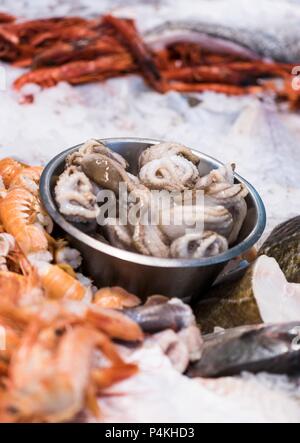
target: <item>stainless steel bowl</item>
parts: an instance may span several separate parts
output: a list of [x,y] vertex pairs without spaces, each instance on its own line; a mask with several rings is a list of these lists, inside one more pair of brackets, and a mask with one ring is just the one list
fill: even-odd
[[[41,198],[46,209],[56,224],[62,229],[72,245],[80,251],[84,259],[84,272],[93,278],[97,286],[121,286],[143,298],[152,294],[162,294],[172,297],[178,297],[187,301],[196,298],[201,298],[205,291],[213,282],[229,261],[237,257],[252,247],[260,238],[265,228],[266,222],[266,215],[263,203],[256,190],[245,180],[236,174],[236,181],[244,183],[250,192],[247,198],[248,213],[237,244],[225,253],[212,258],[200,259],[165,259],[145,256],[122,250],[96,240],[68,222],[59,212],[54,197],[54,188],[58,177],[64,170],[66,156],[80,147],[80,144],[63,152],[50,161],[43,173],[40,185]],[[138,167],[138,159],[141,152],[151,145],[160,143],[156,140],[132,138],[116,138],[101,140],[112,149],[124,156],[129,163],[131,172],[136,174]],[[222,163],[204,154],[195,151],[193,152],[201,158],[200,169],[201,174],[207,174],[210,170],[220,167]]]

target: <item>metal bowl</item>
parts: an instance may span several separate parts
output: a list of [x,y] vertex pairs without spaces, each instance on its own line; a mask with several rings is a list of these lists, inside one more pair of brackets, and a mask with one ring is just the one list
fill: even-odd
[[[143,298],[153,294],[163,294],[170,297],[178,297],[186,301],[196,298],[201,298],[207,289],[213,282],[229,261],[244,253],[254,245],[260,238],[265,228],[266,222],[266,212],[262,201],[256,190],[245,180],[236,174],[236,181],[245,184],[249,191],[247,198],[248,211],[247,216],[236,245],[226,252],[215,257],[202,259],[167,259],[145,256],[119,249],[99,241],[86,234],[70,223],[59,213],[54,197],[54,190],[58,177],[64,170],[66,156],[80,147],[82,145],[78,145],[61,153],[49,162],[43,173],[40,184],[41,198],[46,209],[55,222],[64,232],[70,243],[82,253],[85,273],[93,278],[97,286],[121,286]],[[152,145],[160,142],[156,140],[133,138],[115,138],[100,140],[115,151],[124,156],[129,163],[131,173],[137,173],[138,167],[138,159],[142,151]],[[213,169],[220,167],[222,163],[208,156],[197,151],[192,151],[201,158],[200,167],[200,173],[204,175]]]

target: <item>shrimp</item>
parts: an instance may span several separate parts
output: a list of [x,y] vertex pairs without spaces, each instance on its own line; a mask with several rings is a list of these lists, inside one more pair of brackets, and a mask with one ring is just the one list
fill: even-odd
[[16,243],[14,237],[9,234],[8,234],[4,232],[0,233],[0,271],[8,271],[7,260],[8,257],[11,252],[15,250],[16,246]]
[[118,309],[122,310],[124,308],[131,308],[136,306],[140,304],[141,300],[133,294],[130,293],[120,287],[109,287],[100,289],[95,295],[94,298],[94,303],[98,306],[105,308]]
[[15,21],[17,19],[12,15],[7,13],[1,12],[0,15],[0,22],[1,24],[6,23],[10,23]]
[[21,337],[21,334],[24,333],[32,318],[30,312],[24,309],[14,305],[11,300],[3,300],[0,296],[0,324],[7,329],[13,330],[17,335]]
[[167,85],[158,68],[151,52],[142,39],[134,25],[129,22],[107,14],[103,19],[104,24],[110,24],[120,38],[128,48],[131,54],[132,54],[140,68],[145,78],[154,89],[161,93],[166,92]]
[[22,251],[26,254],[47,251],[48,245],[47,237],[42,225],[37,219],[39,214],[41,214],[41,209],[38,199],[28,190],[21,188],[12,188],[0,202],[0,218],[6,232],[14,236]]
[[38,195],[39,191],[39,183],[41,175],[43,168],[38,166],[24,168],[11,179],[9,185],[9,189],[20,187],[25,189],[29,191],[34,195]]
[[58,266],[54,265],[44,262],[36,262],[35,265],[41,280],[42,285],[45,291],[48,298],[57,300],[62,299],[78,300],[82,300],[85,296],[88,290],[76,279],[71,275],[66,272]]
[[36,215],[37,221],[41,224],[48,234],[52,233],[54,226],[53,222],[51,218],[45,210],[40,200],[39,195],[39,185],[41,174],[44,168],[38,167],[32,167],[25,169],[19,174],[15,178],[12,182],[9,189],[17,188],[21,188],[25,189],[37,198],[37,211]]
[[82,300],[88,291],[78,280],[60,268],[59,266],[53,265],[45,261],[39,261],[32,255],[31,262],[20,252],[16,252],[16,258],[21,267],[22,275],[12,272],[0,272],[0,298],[9,298],[14,304],[29,305],[33,305],[38,303],[46,298],[61,300],[59,299]]
[[31,193],[37,200],[37,205],[39,208],[36,215],[39,222],[44,226],[48,233],[51,233],[53,229],[53,223],[49,216],[45,212],[39,200],[39,182],[43,168],[39,166],[30,167],[18,162],[11,158],[6,158],[0,161],[0,176],[4,185],[0,187],[0,197],[5,198],[7,194],[6,190],[10,191],[16,188],[21,188]]
[[36,285],[32,284],[31,278],[12,272],[4,271],[0,271],[0,298],[10,300],[17,305],[31,305],[35,303],[41,299],[42,293]]
[[[0,176],[0,199],[4,198],[6,196],[7,192],[6,188],[3,181],[1,174]],[[4,230],[2,224],[1,227],[1,232],[5,231]]]
[[38,186],[41,175],[43,168],[39,166],[35,166],[31,167],[25,165],[11,158],[5,158],[0,161],[0,175],[6,188],[9,189],[19,187],[26,189],[33,193],[34,195],[38,195]]
[[0,342],[0,377],[2,373],[4,376],[6,371],[7,373],[11,356],[14,351],[19,345],[22,333],[23,333],[28,325],[29,318],[24,312],[24,311],[17,307],[12,304],[11,301],[8,302],[1,299],[0,304],[0,327],[4,328],[5,334],[4,341],[5,349],[1,349],[1,339]]
[[44,300],[44,294],[39,277],[36,271],[22,254],[16,251],[16,259],[19,263],[22,274],[6,271],[0,271],[0,300],[3,301],[10,302],[15,306],[25,307],[26,306],[31,306],[39,303]]
[[0,161],[0,176],[2,177],[5,187],[9,187],[12,181],[19,173],[21,173],[24,168],[24,165],[11,158],[5,158],[1,160]]
[[144,337],[141,329],[138,324],[120,312],[91,305],[86,311],[83,316],[84,320],[95,328],[101,331],[110,337],[116,339],[127,341],[133,341],[137,342],[142,341]]
[[[85,408],[91,406],[95,415],[99,415],[96,396],[96,389],[112,385],[117,380],[127,378],[136,371],[135,365],[127,365],[119,355],[115,347],[108,337],[97,331],[79,324],[68,324],[54,323],[50,326],[42,326],[38,321],[31,324],[23,338],[19,348],[13,355],[9,375],[9,388],[1,402],[0,417],[0,422],[22,422],[35,421],[52,423],[69,421]],[[111,364],[111,367],[93,367],[95,352],[98,348]]]
[[19,90],[25,85],[29,83],[35,83],[43,87],[51,87],[62,81],[68,82],[72,84],[79,84],[97,80],[104,80],[108,77],[115,76],[119,74],[131,72],[135,69],[135,65],[131,55],[125,52],[120,54],[101,56],[93,60],[87,60],[72,61],[61,66],[48,67],[40,68],[24,74],[14,82],[14,89]]

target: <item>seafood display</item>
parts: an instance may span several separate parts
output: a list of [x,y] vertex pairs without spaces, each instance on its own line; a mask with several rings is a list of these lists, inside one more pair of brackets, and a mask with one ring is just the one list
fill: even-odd
[[[235,182],[234,175],[235,165],[230,164],[201,176],[199,168],[200,159],[188,147],[175,143],[161,143],[151,146],[142,152],[139,158],[139,169],[136,176],[129,172],[126,160],[96,140],[91,140],[67,157],[65,170],[58,179],[55,189],[56,202],[60,211],[70,222],[88,224],[98,222],[99,226],[94,229],[94,235],[98,232],[113,246],[145,255],[166,258],[200,258],[216,256],[225,252],[237,241],[247,213],[247,204],[245,200],[249,191],[243,184]],[[100,190],[107,190],[113,193],[112,203],[119,207],[122,195],[121,185],[125,185],[125,191],[129,203],[127,207],[119,210],[119,217],[115,209],[113,218],[109,215],[101,221],[101,208],[98,198]],[[121,218],[125,210],[128,222],[124,223]]]
[[[299,92],[291,87],[292,73],[292,64],[300,61],[297,39],[281,38],[277,35],[271,36],[267,33],[255,33],[242,29],[234,29],[224,26],[198,22],[175,22],[167,23],[147,32],[144,36],[140,35],[133,21],[108,15],[91,19],[76,17],[41,19],[20,22],[5,14],[0,14],[0,59],[15,66],[31,69],[15,81],[14,87],[18,90],[28,83],[35,83],[43,87],[51,87],[64,80],[73,85],[96,81],[103,81],[112,77],[130,74],[140,74],[153,89],[162,94],[172,90],[185,93],[212,91],[229,95],[264,94],[274,95],[281,100],[288,100],[292,107],[297,107],[299,103]],[[31,102],[30,97],[25,97],[23,102]]]
[[[0,422],[70,422],[85,410],[96,419],[102,419],[98,401],[104,391],[113,385],[137,374],[139,369],[136,363],[127,362],[126,356],[130,350],[145,346],[159,348],[177,373],[184,373],[191,362],[200,359],[203,342],[191,308],[179,300],[157,296],[153,297],[142,307],[140,299],[120,288],[95,288],[91,281],[80,273],[82,260],[79,252],[69,246],[67,241],[53,237],[53,228],[41,204],[38,189],[41,168],[31,167],[6,157],[0,161],[2,187],[0,201],[1,232],[0,237],[0,326],[5,333],[5,348],[0,350]],[[69,158],[71,169],[84,162],[82,151]],[[100,152],[107,155],[120,165],[126,166],[122,159],[101,146]],[[70,192],[66,198],[74,198]]]
[[[132,386],[145,392],[142,405],[133,420],[138,422],[151,407],[151,394],[146,391],[151,385],[155,390],[162,383],[168,391],[172,379],[183,392],[193,391],[193,402],[201,397],[207,420],[218,411],[221,421],[232,415],[231,402],[218,392],[221,387],[228,384],[228,397],[236,398],[250,383],[234,378],[244,372],[299,375],[299,340],[300,284],[288,281],[274,258],[249,252],[246,256],[253,261],[243,277],[216,284],[193,309],[180,300],[155,294],[143,304],[139,298],[121,288],[98,288],[81,273],[82,257],[63,239],[56,238],[54,227],[42,206],[38,190],[41,168],[31,167],[11,159],[2,159],[0,163],[1,178],[0,211],[0,325],[6,331],[6,347],[0,354],[0,422],[56,422],[126,420],[126,404],[132,402]],[[143,211],[151,199],[151,190],[161,190],[165,185],[176,190],[173,209],[182,203],[178,196],[191,187],[204,192],[204,223],[216,232],[206,231],[200,236],[190,232],[178,237],[183,228],[169,225],[165,228],[138,224],[138,229],[111,225],[109,239],[131,250],[139,244],[140,251],[157,252],[162,247],[190,252],[187,242],[197,242],[192,255],[218,254],[237,238],[242,223],[246,193],[244,187],[233,180],[234,165],[226,165],[201,177],[198,168],[199,159],[187,148],[178,144],[166,143],[150,147],[140,154],[138,171],[162,160],[162,174],[146,173],[148,187],[143,181],[145,177],[131,175],[125,159],[99,142],[92,140],[70,155],[66,162],[66,169],[58,179],[56,189],[59,205],[76,224],[95,226],[89,210],[97,214],[97,192],[105,187],[119,200],[118,184],[125,181],[132,193],[138,197]],[[297,256],[297,220],[285,223],[290,229],[283,230],[288,242],[292,239],[290,257]],[[273,396],[289,403],[298,418],[298,409],[292,401],[264,387],[253,386],[254,390],[269,399]],[[281,409],[269,415],[253,398],[256,413],[272,421],[279,417],[288,421]],[[161,403],[164,420],[178,417],[164,409],[172,402],[177,404],[175,410],[179,411],[180,395],[175,398],[170,394],[167,404]],[[192,191],[186,203],[187,213],[191,218],[197,199]],[[127,390],[117,409],[122,417],[116,417],[115,392],[119,396],[123,389]],[[199,419],[195,402],[190,418]],[[243,421],[245,417],[234,411],[235,419]],[[265,244],[279,245],[281,237],[274,240]],[[159,420],[156,411],[151,411],[153,421]],[[293,272],[297,272],[297,261],[293,261]],[[145,384],[145,376],[152,379]],[[186,414],[178,412],[182,420]],[[154,368],[159,363],[160,373]],[[148,238],[156,239],[152,245]]]
[[[254,6],[250,1],[184,2],[166,0],[93,2],[84,0],[53,2],[12,6],[5,0],[1,3],[6,12],[0,12],[0,79],[2,136],[0,154],[0,423],[218,423],[300,423],[300,285],[299,134],[299,111],[300,9],[294,2],[261,0]],[[58,152],[65,145],[76,146],[66,152]],[[235,171],[255,184],[257,191]],[[88,138],[100,132],[101,140]],[[187,146],[199,146],[199,153]],[[79,138],[89,141],[78,145]]]

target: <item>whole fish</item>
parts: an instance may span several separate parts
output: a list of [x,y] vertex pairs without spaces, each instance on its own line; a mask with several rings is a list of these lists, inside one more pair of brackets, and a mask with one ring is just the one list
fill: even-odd
[[300,216],[298,216],[281,224],[274,229],[259,251],[259,255],[266,255],[275,258],[286,277],[289,282],[294,283],[300,283]]
[[204,49],[220,53],[227,53],[248,58],[253,60],[262,58],[289,63],[300,62],[300,29],[296,30],[296,36],[293,27],[293,32],[287,32],[283,23],[281,32],[270,31],[261,29],[256,31],[241,27],[232,27],[215,23],[209,23],[202,21],[191,21],[168,21],[146,32],[145,36],[147,44],[154,49],[160,49],[166,46],[179,42],[190,42],[199,43]]
[[209,335],[204,337],[204,345],[201,359],[188,370],[189,377],[217,377],[237,375],[245,371],[253,373],[264,372],[279,374],[300,374],[300,319],[299,322],[271,325],[262,325],[241,327]]
[[180,300],[175,298],[170,300],[162,296],[151,296],[143,306],[139,306],[134,308],[126,309],[123,312],[138,324],[144,332],[153,334],[168,329],[170,329],[176,332],[194,325],[195,323],[195,318],[191,308]]
[[282,323],[300,320],[300,284],[292,283],[288,282],[275,259],[265,256],[261,256],[249,267],[244,276],[236,280],[221,282],[217,285],[212,287],[206,295],[206,298],[197,303],[194,309],[196,319],[202,333],[209,333],[213,331],[215,327],[219,327],[227,329],[245,325],[253,325],[261,323]]

